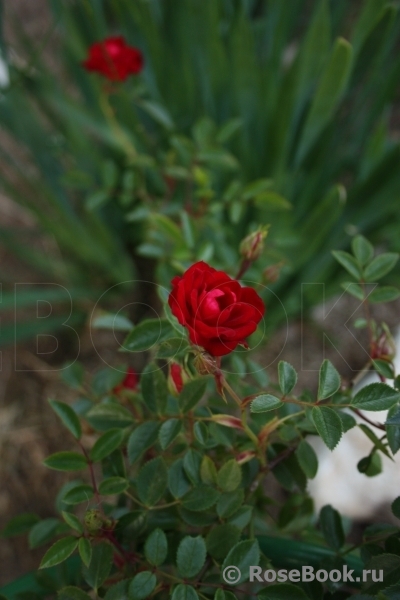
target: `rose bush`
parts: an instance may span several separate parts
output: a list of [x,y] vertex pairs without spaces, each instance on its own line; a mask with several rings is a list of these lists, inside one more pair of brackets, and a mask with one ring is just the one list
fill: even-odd
[[144,62],[142,53],[136,48],[128,45],[121,35],[116,37],[110,37],[100,42],[95,43],[90,46],[88,53],[88,57],[82,64],[86,70],[96,72],[102,75],[112,81],[125,81],[129,75],[136,75],[141,72]]
[[221,356],[231,353],[239,344],[247,347],[246,338],[255,331],[264,314],[265,310],[263,301],[253,288],[241,286],[239,282],[231,278],[224,272],[218,271],[201,261],[191,266],[182,276],[175,277],[172,281],[173,288],[169,298],[169,304],[173,314],[188,331],[191,342],[203,348],[213,356]]
[[[241,286],[238,281],[204,263],[196,263],[173,281],[169,304],[161,289],[165,315],[136,324],[122,345],[125,352],[146,352],[147,362],[139,379],[130,367],[103,368],[89,378],[75,362],[62,373],[78,397],[72,405],[52,400],[50,404],[71,434],[76,447],[54,453],[45,460],[45,466],[58,471],[80,472],[81,476],[65,483],[56,500],[58,516],[42,519],[32,513],[15,517],[3,532],[4,537],[28,532],[31,548],[53,543],[44,554],[37,576],[19,584],[20,597],[7,587],[0,591],[8,599],[53,597],[57,590],[59,600],[169,600],[233,600],[252,598],[263,600],[347,600],[350,596],[364,600],[397,600],[400,587],[400,528],[397,523],[367,526],[360,542],[348,539],[349,528],[332,505],[325,505],[316,517],[306,484],[318,471],[318,458],[308,438],[317,434],[331,451],[347,431],[358,426],[370,441],[372,451],[356,466],[363,475],[374,478],[382,468],[381,456],[393,456],[400,450],[400,376],[395,373],[388,329],[372,320],[370,303],[397,298],[400,291],[390,286],[378,286],[370,295],[365,289],[366,283],[383,278],[394,266],[399,256],[389,252],[374,257],[373,247],[359,235],[353,239],[353,255],[340,252],[334,254],[355,281],[345,284],[366,306],[365,324],[369,335],[369,368],[377,372],[382,380],[354,392],[329,360],[323,360],[314,392],[298,390],[297,372],[287,361],[279,361],[277,384],[270,384],[253,358],[247,362],[234,351],[218,356],[224,331],[217,326],[218,318],[227,307],[235,342],[243,342],[242,317],[247,314],[254,327],[261,301],[255,291]],[[332,579],[300,582],[302,565],[331,572]],[[201,325],[211,322],[211,338],[196,335],[196,313],[201,311]],[[249,566],[259,566],[269,581],[249,580]],[[375,423],[368,413],[389,410],[386,423]],[[273,477],[281,489],[279,501],[271,495],[268,477]],[[393,519],[400,519],[400,496],[392,503]],[[202,352],[210,338],[215,356]],[[287,580],[287,570],[297,568],[295,579]],[[343,582],[336,576],[344,571],[350,575]]]

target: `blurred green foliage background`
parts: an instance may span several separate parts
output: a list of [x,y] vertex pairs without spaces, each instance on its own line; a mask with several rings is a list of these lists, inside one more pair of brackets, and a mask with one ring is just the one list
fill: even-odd
[[[363,232],[377,245],[399,251],[398,216],[400,185],[398,126],[398,83],[400,79],[400,23],[398,6],[385,0],[350,2],[346,0],[84,0],[67,2],[49,1],[54,21],[48,35],[58,32],[60,39],[56,73],[43,59],[44,45],[27,36],[21,23],[12,24],[18,40],[18,50],[2,42],[3,55],[7,57],[11,83],[0,92],[1,161],[0,184],[4,194],[31,212],[42,235],[50,237],[57,251],[44,253],[25,232],[0,225],[0,242],[37,273],[37,280],[54,281],[68,288],[75,304],[71,322],[83,323],[87,313],[106,288],[127,281],[149,279],[169,288],[170,278],[196,260],[204,260],[235,275],[240,261],[238,250],[241,239],[260,225],[272,224],[264,253],[245,276],[259,282],[266,267],[279,264],[280,278],[274,283],[263,280],[278,296],[290,317],[300,314],[302,282],[326,282],[328,295],[338,290],[340,274],[330,250],[349,247],[353,235]],[[86,72],[81,64],[91,43],[120,33],[143,52],[146,66],[142,74],[114,87],[97,76]],[[56,316],[39,325],[28,320],[18,326],[18,337],[29,337],[39,328],[55,328],[64,321],[65,289],[46,291],[59,308]],[[285,315],[267,290],[264,294],[269,310],[271,332]],[[43,285],[19,296],[19,302],[26,307],[44,295]],[[3,280],[3,311],[13,303],[13,280]],[[141,298],[141,284],[116,287],[115,302],[126,287]],[[2,343],[11,341],[14,329],[2,328]],[[307,297],[309,306],[321,298]]]

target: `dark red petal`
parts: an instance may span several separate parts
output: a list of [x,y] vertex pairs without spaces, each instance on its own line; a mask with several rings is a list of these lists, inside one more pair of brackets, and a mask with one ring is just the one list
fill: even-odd
[[243,287],[241,293],[240,300],[242,303],[246,303],[250,305],[255,307],[260,315],[260,321],[265,312],[265,305],[263,301],[256,291],[252,288],[248,287]]

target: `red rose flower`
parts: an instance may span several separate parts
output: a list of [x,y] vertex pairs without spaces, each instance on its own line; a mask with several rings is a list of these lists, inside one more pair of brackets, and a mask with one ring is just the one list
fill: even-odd
[[124,380],[119,384],[113,388],[113,393],[117,394],[124,390],[136,390],[139,382],[139,378],[136,372],[130,367],[129,367],[126,373]]
[[137,48],[127,45],[123,37],[110,37],[100,42],[94,43],[89,49],[89,56],[82,64],[86,70],[98,72],[112,81],[124,81],[130,74],[137,74],[143,69],[143,58],[142,54]]
[[264,303],[255,290],[249,287],[242,287],[238,281],[231,278],[224,272],[218,271],[201,261],[191,266],[181,277],[177,276],[172,281],[173,288],[169,296],[168,302],[172,312],[181,324],[187,328],[191,342],[202,347],[213,356],[220,356],[228,354],[234,350],[239,344],[246,345],[245,339],[256,330],[258,324],[264,315],[265,309]]

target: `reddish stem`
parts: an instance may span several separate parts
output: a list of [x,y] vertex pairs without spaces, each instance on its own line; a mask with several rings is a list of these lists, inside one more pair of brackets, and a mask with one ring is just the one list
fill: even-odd
[[386,431],[385,425],[378,423],[372,421],[362,413],[356,408],[352,408],[353,412],[370,425],[375,427],[381,430]]
[[90,458],[86,450],[80,441],[79,444],[86,459],[87,459],[88,467],[95,496],[96,497],[96,501],[104,517],[104,510],[101,501],[96,481],[93,467],[93,463]]
[[243,259],[238,272],[235,278],[236,279],[238,280],[241,279],[244,274],[250,267],[252,263],[252,261],[248,259]]

